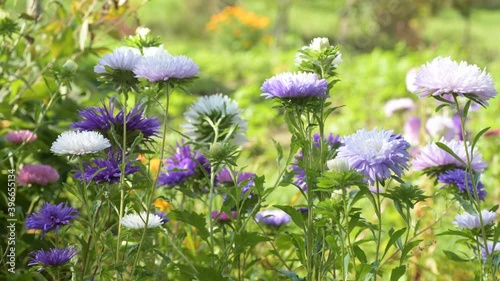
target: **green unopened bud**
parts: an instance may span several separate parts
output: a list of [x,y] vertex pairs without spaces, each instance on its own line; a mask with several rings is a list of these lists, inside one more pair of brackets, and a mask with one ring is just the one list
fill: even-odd
[[334,171],[339,173],[346,172],[350,170],[349,164],[346,158],[336,158],[328,161],[327,162],[327,166],[330,171]]
[[225,147],[223,143],[217,142],[213,144],[210,147],[209,153],[216,159],[219,159],[225,155]]
[[68,60],[62,65],[63,69],[69,72],[74,73],[78,69],[78,65],[72,60]]

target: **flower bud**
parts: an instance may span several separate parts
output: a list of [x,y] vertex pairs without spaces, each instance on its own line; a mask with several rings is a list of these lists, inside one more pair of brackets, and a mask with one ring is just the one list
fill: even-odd
[[335,159],[329,160],[327,162],[327,166],[330,171],[331,171],[340,172],[338,173],[346,172],[350,170],[349,164],[346,158],[336,158]]

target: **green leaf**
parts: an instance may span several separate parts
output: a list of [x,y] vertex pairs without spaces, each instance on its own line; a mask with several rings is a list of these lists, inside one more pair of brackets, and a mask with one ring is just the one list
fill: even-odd
[[471,151],[474,151],[474,148],[476,144],[482,135],[483,135],[492,127],[487,127],[483,129],[482,129],[474,138],[471,144]]
[[241,254],[245,252],[246,248],[250,248],[250,249],[254,248],[257,244],[262,242],[266,242],[270,240],[270,238],[259,235],[257,232],[242,232],[240,233],[235,235],[234,240],[235,247],[233,250],[233,255],[237,255]]
[[466,212],[470,214],[477,214],[477,213],[472,205],[466,200],[459,195],[458,194],[454,194],[455,199],[459,202]]
[[275,205],[273,206],[282,210],[290,216],[292,220],[296,225],[302,229],[304,229],[305,225],[303,215],[302,213],[298,211],[294,208],[290,206],[284,205]]
[[357,259],[363,263],[367,263],[367,259],[366,255],[362,249],[359,246],[355,245],[353,247],[353,251]]
[[402,265],[397,267],[392,270],[391,275],[390,281],[397,281],[403,276],[406,271],[406,266],[404,265]]
[[443,236],[445,235],[458,236],[467,238],[473,241],[476,241],[475,237],[469,234],[465,233],[461,231],[455,230],[449,230],[444,232],[436,234],[436,236]]
[[464,258],[463,258],[454,253],[454,252],[446,250],[443,250],[443,251],[447,258],[448,258],[454,261],[459,262],[470,262],[471,260],[472,259]]
[[443,150],[444,150],[449,154],[453,156],[454,158],[465,166],[467,166],[467,164],[446,145],[445,144],[440,142],[436,142],[436,145]]
[[204,215],[193,212],[189,212],[184,210],[182,211],[178,210],[174,210],[169,213],[169,217],[173,220],[174,220],[186,223],[197,228],[199,236],[206,241],[209,236],[209,233],[206,227],[206,220]]
[[391,234],[390,238],[387,244],[383,255],[382,258],[386,255],[390,247],[403,235],[406,230],[406,228],[401,228],[403,229],[398,230]]
[[418,240],[412,241],[408,243],[404,246],[402,252],[401,250],[401,254],[400,263],[404,263],[408,256],[408,253],[414,248],[419,245],[419,243],[423,241],[424,240],[420,239]]

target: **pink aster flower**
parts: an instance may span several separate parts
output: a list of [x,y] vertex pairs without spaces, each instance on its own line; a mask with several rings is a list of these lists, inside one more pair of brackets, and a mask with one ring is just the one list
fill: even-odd
[[37,138],[37,134],[29,130],[18,130],[8,133],[6,136],[7,141],[11,142],[12,143],[20,144],[24,142],[28,142],[30,143],[34,142]]
[[[436,143],[432,142],[422,148],[412,163],[414,170],[423,170],[430,168],[449,165],[453,165],[461,168],[465,168],[465,165],[447,152],[436,145]],[[449,147],[463,162],[467,163],[466,153],[463,142],[459,140],[453,139],[448,141],[443,138],[439,141]],[[487,164],[483,161],[481,153],[474,151],[471,166],[472,170],[476,172],[482,172],[486,168]],[[470,146],[468,143],[468,149],[470,152]]]
[[484,70],[482,70],[476,65],[470,65],[463,61],[459,63],[450,59],[450,57],[443,58],[438,56],[433,61],[421,66],[419,71],[416,75],[414,85],[417,89],[420,98],[425,97],[430,95],[435,96],[442,96],[448,94],[454,94],[459,96],[463,96],[477,100],[486,105],[488,104],[487,100],[493,98],[497,93],[494,87],[494,83],[491,75]]
[[59,179],[59,174],[54,168],[49,165],[37,164],[28,164],[23,167],[19,172],[18,177],[18,182],[19,186],[25,186],[29,184],[36,184],[40,185],[45,186],[51,183],[57,182]]

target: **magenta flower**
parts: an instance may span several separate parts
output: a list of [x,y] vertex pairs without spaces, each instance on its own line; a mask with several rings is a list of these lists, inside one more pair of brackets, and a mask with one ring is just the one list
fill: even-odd
[[28,164],[23,166],[23,168],[19,171],[18,176],[18,186],[25,186],[31,184],[35,184],[44,186],[58,181],[60,176],[58,172],[54,168],[49,165],[37,164]]
[[212,219],[216,220],[221,223],[225,223],[230,221],[236,219],[237,215],[237,212],[232,210],[230,216],[229,214],[225,212],[221,212],[214,210],[211,215],[212,217]]
[[9,133],[5,136],[6,140],[12,143],[20,144],[24,142],[32,143],[33,142],[37,139],[37,134],[29,130],[18,130]]

